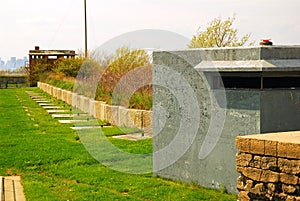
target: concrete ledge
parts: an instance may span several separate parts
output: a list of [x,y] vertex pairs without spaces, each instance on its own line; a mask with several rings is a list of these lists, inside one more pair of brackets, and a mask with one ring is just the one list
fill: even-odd
[[[60,100],[62,100],[72,106],[78,109],[93,116],[98,119],[107,121],[114,125],[120,126],[135,127],[142,129],[150,136],[152,135],[152,111],[129,109],[119,106],[115,106],[109,105],[102,101],[97,101],[76,93],[75,93],[52,86],[51,85],[39,82],[38,87],[45,92],[50,94]],[[57,112],[61,111],[50,111],[52,115],[52,113]]]
[[25,195],[24,194],[20,176],[10,176],[8,177],[0,177],[0,201],[26,201]]
[[273,156],[279,157],[300,159],[300,131],[293,132],[289,132],[269,134],[260,134],[256,135],[240,136],[236,138],[236,146],[239,150],[241,152]]

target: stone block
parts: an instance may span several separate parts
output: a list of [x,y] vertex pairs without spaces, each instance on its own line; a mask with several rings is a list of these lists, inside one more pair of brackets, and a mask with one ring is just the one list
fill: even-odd
[[81,104],[81,108],[80,109],[85,113],[89,113],[90,109],[90,99],[89,98],[85,96],[81,96],[82,101]]
[[284,201],[295,201],[296,200],[294,196],[287,196],[286,200]]
[[101,104],[105,103],[101,101],[95,101],[94,104],[95,117],[100,120],[104,120],[100,117],[104,116],[102,115]]
[[284,173],[280,173],[279,179],[280,177],[280,182],[284,183],[285,184],[289,184],[294,185],[298,184],[298,182],[299,178],[297,176]]
[[62,89],[58,88],[57,89],[57,98],[58,100],[62,100]]
[[73,105],[73,93],[69,91],[67,91],[67,101],[66,101],[69,105]]
[[252,180],[256,181],[260,181],[260,177],[262,173],[262,171],[263,170],[254,168],[248,167],[237,167],[237,171],[239,172],[246,177]]
[[245,167],[249,166],[249,164],[252,159],[252,155],[250,154],[242,153],[240,153],[236,155],[236,165],[238,166]]
[[89,99],[89,112],[88,113],[94,117],[96,118],[95,111],[95,105],[96,101],[93,99]]
[[106,108],[106,120],[112,124],[115,125],[119,125],[119,106],[115,106],[107,105]]
[[248,194],[250,193],[246,191],[240,191],[238,195],[238,200],[241,201],[251,201],[251,200]]
[[54,96],[54,87],[52,86],[50,86],[50,95],[53,96]]
[[236,140],[236,145],[237,149],[241,152],[250,153],[250,139],[248,138],[237,137]]
[[78,108],[78,103],[79,105],[78,100],[78,96],[80,96],[76,93],[72,93],[72,106],[76,108]]
[[268,183],[267,186],[268,190],[270,190],[270,192],[275,192],[276,190],[276,185],[273,183]]
[[254,182],[251,180],[247,180],[246,183],[245,187],[244,185],[244,190],[249,191],[253,188]]
[[280,158],[278,160],[278,166],[281,172],[289,174],[293,174],[295,175],[300,173],[300,159],[298,160],[292,160]]
[[141,128],[142,130],[142,110],[129,109],[128,111],[128,115],[127,115],[129,119],[130,123],[130,125],[131,123],[133,127]]
[[261,167],[261,157],[259,156],[254,156],[252,160],[250,161],[249,166],[251,167],[260,169]]
[[261,168],[264,169],[277,169],[277,158],[275,157],[261,157]]
[[266,188],[265,188],[263,183],[259,183],[257,184],[252,188],[250,192],[256,194],[261,194],[266,191]]
[[133,125],[130,124],[130,121],[128,119],[128,109],[124,107],[119,107],[119,122],[120,126],[125,126],[129,127]]
[[277,156],[277,148],[278,142],[274,141],[266,140],[265,143],[265,155],[272,156]]
[[152,131],[152,111],[142,111],[142,129],[143,129],[145,133],[150,134],[154,133]]
[[278,155],[279,157],[295,159],[299,159],[300,157],[300,144],[296,143],[292,143],[286,142],[288,143],[283,142],[279,142],[278,145]]
[[291,194],[295,193],[296,189],[297,191],[296,187],[295,187],[291,185],[282,184],[282,188],[283,192],[287,194]]
[[57,98],[57,87],[53,87],[52,93],[53,92],[52,96],[56,98]]
[[107,111],[108,104],[104,103],[101,103],[101,107],[100,105],[101,109],[101,113],[99,114],[101,114],[100,119],[103,120],[107,120],[107,114],[106,109]]
[[260,177],[260,181],[267,183],[275,183],[279,181],[279,173],[268,170],[263,170]]
[[259,154],[263,155],[265,152],[265,140],[255,139],[250,139],[250,153],[255,154]]
[[237,189],[240,190],[244,190],[245,186],[245,184],[242,178],[242,176],[239,176],[237,180]]

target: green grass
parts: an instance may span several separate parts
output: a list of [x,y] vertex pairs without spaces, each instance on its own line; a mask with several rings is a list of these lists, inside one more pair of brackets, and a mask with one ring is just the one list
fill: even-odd
[[[237,200],[236,196],[222,193],[218,191],[199,187],[194,185],[189,185],[153,177],[151,173],[142,175],[134,175],[118,172],[110,169],[104,166],[94,159],[86,150],[80,141],[76,132],[69,128],[69,125],[61,125],[47,113],[25,93],[25,90],[32,90],[37,91],[37,89],[2,89],[0,92],[0,175],[21,175],[25,193],[28,201],[45,201],[76,200],[80,201],[87,200],[112,200],[190,200]],[[152,140],[144,140],[136,142],[114,139],[110,139],[112,143],[125,151],[133,153],[148,153],[152,151]],[[111,131],[107,130],[108,135],[114,132],[112,127]]]

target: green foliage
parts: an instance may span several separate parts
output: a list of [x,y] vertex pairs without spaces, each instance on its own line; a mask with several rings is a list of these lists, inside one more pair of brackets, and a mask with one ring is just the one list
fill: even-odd
[[[44,70],[38,73],[39,77],[35,80],[39,80],[67,90],[74,91],[79,94],[115,105],[120,105],[137,109],[151,109],[152,105],[152,85],[146,86],[140,88],[136,86],[144,80],[152,80],[152,71],[151,60],[146,51],[138,49],[132,50],[128,48],[124,47],[118,49],[113,57],[104,57],[99,63],[96,59],[72,58],[67,59],[63,58],[58,60]],[[127,76],[126,84],[116,93],[114,93],[117,85],[127,74],[131,74],[131,76]],[[130,97],[128,97],[130,89],[135,93]],[[93,87],[95,87],[96,94],[90,94],[94,92]],[[139,67],[145,67],[143,71]],[[74,84],[76,76],[76,86]],[[94,86],[97,82],[98,86]]]
[[150,60],[149,56],[146,51],[139,49],[134,50],[130,50],[129,48],[124,47],[116,50],[116,53],[114,57],[109,63],[109,70],[110,72],[119,73],[123,73],[138,67],[142,67],[150,64]]
[[[243,46],[247,44],[250,38],[250,34],[248,34],[244,35],[240,40],[237,35],[238,34],[238,30],[232,27],[235,20],[235,17],[230,18],[230,17],[223,21],[221,20],[223,19],[218,18],[211,21],[208,27],[203,31],[198,31],[198,33],[192,37],[192,39],[189,45],[189,48],[199,48],[220,47],[234,47]],[[247,45],[252,45],[255,43],[251,42]]]
[[229,193],[228,192],[225,185],[223,184],[222,183],[220,190],[221,193],[225,194]]
[[[110,61],[107,68],[102,75],[99,85],[97,89],[97,94],[96,99],[104,101],[110,104],[127,106],[129,101],[129,108],[144,109],[150,109],[152,106],[152,86],[146,86],[139,89],[133,95],[133,99],[128,100],[128,94],[126,94],[129,89],[136,89],[137,82],[147,79],[152,79],[152,67],[150,62],[150,58],[146,51],[142,50],[131,50],[127,48],[121,48],[116,51],[116,54]],[[115,89],[120,80],[126,76],[130,71],[132,76],[127,76],[127,79],[125,83],[124,90],[119,90],[117,93],[117,97],[112,97]],[[146,70],[140,71],[137,69],[140,67],[146,67]]]
[[30,81],[30,86],[36,86],[36,83],[39,81],[44,79],[46,73],[51,72],[52,70],[52,64],[48,62],[44,59],[37,59],[33,61],[32,68],[28,67],[26,67],[26,71],[28,75],[29,83]]
[[54,66],[55,71],[60,73],[64,73],[67,77],[76,77],[81,67],[85,61],[85,59],[83,58],[62,58],[55,61]]
[[[27,200],[42,201],[49,200],[53,201],[68,200],[166,200],[208,200],[213,201],[228,200],[235,200],[238,198],[234,195],[222,194],[217,191],[196,186],[183,185],[179,183],[159,178],[152,177],[151,174],[143,175],[134,175],[117,172],[102,165],[91,156],[80,142],[76,132],[69,128],[69,126],[60,124],[48,114],[25,93],[25,90],[31,90],[41,92],[33,87],[29,89],[18,89],[0,90],[0,175],[20,175],[22,178],[22,182]],[[114,145],[127,152],[139,154],[144,153],[148,153],[152,151],[152,140],[150,139],[135,142],[126,140],[110,139]],[[108,129],[106,134],[110,135],[113,132]]]

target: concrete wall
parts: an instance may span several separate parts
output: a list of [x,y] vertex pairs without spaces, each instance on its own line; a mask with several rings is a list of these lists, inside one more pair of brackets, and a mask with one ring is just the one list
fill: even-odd
[[139,128],[145,131],[145,134],[152,135],[152,111],[141,110],[127,109],[120,106],[115,106],[109,105],[104,102],[91,99],[82,95],[78,95],[78,94],[55,87],[45,83],[39,82],[38,87],[45,92],[56,98],[65,102],[80,110],[93,116],[98,119],[107,121],[114,125],[120,126],[135,127]]
[[[153,53],[154,67],[153,73],[155,86],[153,91],[154,147],[154,174],[164,177],[189,182],[194,182],[206,187],[219,188],[224,185],[230,193],[236,193],[236,179],[238,175],[235,168],[235,157],[237,150],[234,143],[237,136],[259,133],[300,130],[300,89],[224,89],[211,89],[208,83],[205,70],[196,67],[200,64],[204,65],[227,64],[221,68],[217,66],[209,66],[211,70],[224,71],[228,69],[246,74],[251,71],[269,72],[273,70],[277,73],[284,70],[289,71],[297,69],[299,74],[300,68],[299,53],[300,47],[255,47],[253,48],[196,49],[179,51],[162,51]],[[286,65],[278,69],[274,66],[262,66],[266,59],[281,60],[280,65]],[[286,62],[282,59],[289,59],[294,57],[293,66],[289,67],[289,61]],[[217,119],[224,113],[224,121]],[[209,154],[200,157],[203,150]],[[180,129],[186,124],[185,131]],[[241,63],[249,66],[238,66]],[[184,100],[193,98],[194,101]],[[191,130],[194,126],[198,130]],[[221,98],[225,96],[225,101]],[[198,117],[194,114],[198,112]],[[181,148],[186,146],[186,150]],[[250,65],[257,64],[257,66]]]
[[286,200],[293,201],[300,200],[300,131],[296,132],[292,132],[271,134],[259,135],[254,135],[239,137],[236,140],[236,145],[239,151],[236,157],[236,161],[237,171],[241,174],[238,178],[237,187],[239,194],[238,199],[242,201],[259,200]]

